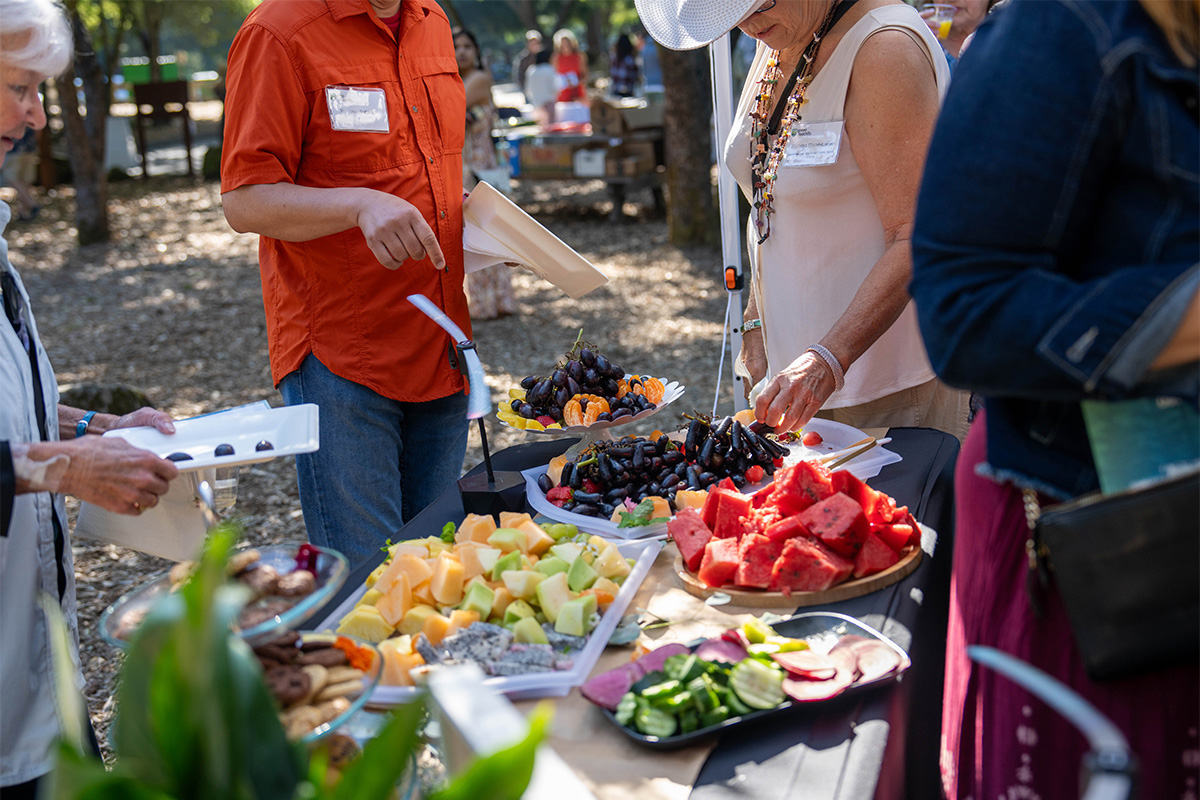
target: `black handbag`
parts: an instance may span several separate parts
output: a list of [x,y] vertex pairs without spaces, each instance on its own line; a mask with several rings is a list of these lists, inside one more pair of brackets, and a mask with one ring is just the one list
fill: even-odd
[[1026,511],[1035,539],[1029,543],[1031,572],[1044,564],[1047,556],[1088,674],[1094,680],[1113,679],[1200,660],[1200,472],[1193,472],[1148,486],[1107,495],[1090,494],[1037,513],[1036,495],[1026,491]]

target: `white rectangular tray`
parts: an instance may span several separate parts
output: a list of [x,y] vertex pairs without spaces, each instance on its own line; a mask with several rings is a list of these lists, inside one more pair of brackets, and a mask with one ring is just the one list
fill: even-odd
[[[319,447],[319,416],[317,404],[307,404],[277,408],[253,404],[232,410],[175,421],[175,434],[164,434],[151,427],[124,428],[109,431],[103,435],[124,438],[132,444],[163,457],[176,453],[187,453],[192,459],[175,462],[180,471],[190,471],[212,467],[238,466],[268,461],[277,457],[316,451]],[[234,455],[215,456],[215,448],[223,443],[234,447]],[[262,441],[271,442],[273,450],[256,451],[256,445]]]
[[[586,681],[615,628],[650,569],[662,546],[660,541],[622,543],[618,547],[624,557],[636,559],[636,563],[616,597],[602,616],[599,625],[592,631],[583,650],[574,656],[574,666],[569,670],[513,676],[490,677],[484,681],[485,685],[514,699],[525,699],[566,695],[574,687]],[[392,706],[409,702],[415,699],[421,691],[413,687],[385,686],[379,685],[368,702],[371,706]],[[367,591],[363,584],[328,616],[313,628],[317,631],[334,631],[341,620]]]

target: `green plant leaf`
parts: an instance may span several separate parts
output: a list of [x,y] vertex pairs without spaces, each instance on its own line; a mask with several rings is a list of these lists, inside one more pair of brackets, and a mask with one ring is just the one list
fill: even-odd
[[100,759],[81,753],[65,742],[60,742],[54,770],[43,780],[39,796],[51,800],[173,800],[169,795],[146,786],[128,772],[120,762],[109,772]]
[[413,762],[412,756],[419,742],[418,731],[423,715],[423,703],[412,703],[395,708],[377,736],[367,743],[360,757],[348,766],[331,796],[332,800],[387,800],[404,772]]
[[532,776],[536,750],[545,737],[547,728],[552,717],[552,707],[547,703],[540,703],[529,718],[529,733],[521,742],[477,760],[444,789],[433,794],[429,800],[519,800],[527,788]]

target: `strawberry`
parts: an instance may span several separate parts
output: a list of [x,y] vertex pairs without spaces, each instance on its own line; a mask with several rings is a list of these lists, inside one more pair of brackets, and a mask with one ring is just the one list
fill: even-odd
[[590,493],[601,493],[601,486],[588,478],[583,478],[582,484],[584,491]]
[[558,486],[550,489],[546,496],[547,500],[557,507],[561,508],[572,499],[573,493],[572,489],[567,486]]

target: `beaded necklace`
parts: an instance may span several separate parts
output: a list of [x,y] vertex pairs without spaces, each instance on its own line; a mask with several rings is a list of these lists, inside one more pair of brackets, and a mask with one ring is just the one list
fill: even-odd
[[804,51],[791,79],[788,96],[783,111],[775,141],[771,143],[772,118],[771,113],[775,87],[783,78],[780,62],[781,52],[774,49],[769,55],[763,76],[760,80],[755,108],[750,114],[751,126],[751,163],[753,179],[753,204],[759,245],[763,244],[770,235],[770,219],[774,211],[773,186],[793,128],[800,119],[807,89],[813,78],[812,69],[820,48],[821,41],[841,15],[835,13],[843,4],[842,0],[834,0],[821,25]]

